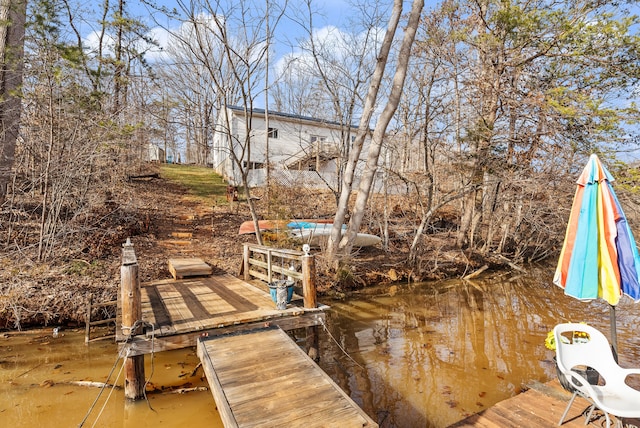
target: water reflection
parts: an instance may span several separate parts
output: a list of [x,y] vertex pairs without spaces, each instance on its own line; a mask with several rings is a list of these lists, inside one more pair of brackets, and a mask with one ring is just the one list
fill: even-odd
[[[530,381],[548,381],[554,374],[553,353],[544,347],[545,334],[560,321],[585,321],[609,335],[608,306],[600,301],[583,303],[563,295],[562,290],[551,284],[552,268],[535,268],[529,274],[516,277],[498,276],[475,282],[451,281],[400,286],[397,293],[332,302],[327,318],[327,331],[320,331],[320,365],[382,428],[443,427],[517,393]],[[118,352],[114,343],[100,342],[85,346],[83,332],[60,331],[57,338],[49,328],[46,332],[0,335],[0,418],[5,426],[19,427],[78,426],[98,394],[97,389],[75,386],[67,382],[82,380],[105,382]],[[223,426],[209,391],[179,395],[167,393],[150,394],[149,401],[125,405],[122,390],[116,390],[109,399],[101,398],[85,426],[116,427],[143,427],[164,426],[219,427]],[[145,357],[146,371],[156,389],[166,389],[177,386],[206,386],[201,370],[190,376],[199,362],[192,347],[184,350],[158,353],[154,359]],[[640,365],[640,339],[635,335],[640,317],[640,306],[625,298],[617,309],[620,360],[623,365]],[[344,348],[353,359],[347,357],[339,348]]]
[[[535,268],[531,274],[508,278],[497,277],[473,282],[452,281],[420,284],[403,287],[393,296],[372,297],[344,302],[333,302],[328,324],[329,331],[358,364],[351,362],[330,339],[324,340],[322,366],[383,427],[443,427],[515,394],[532,381],[547,381],[554,375],[553,353],[544,347],[545,334],[560,321],[585,321],[608,334],[608,306],[601,302],[583,303],[563,295],[560,289],[551,284],[551,269]],[[640,308],[627,301],[619,306],[618,330],[622,364],[637,362],[640,341],[633,333],[638,321]]]

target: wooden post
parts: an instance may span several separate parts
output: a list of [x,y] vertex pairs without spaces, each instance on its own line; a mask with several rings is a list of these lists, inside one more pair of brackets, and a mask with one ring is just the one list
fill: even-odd
[[243,266],[244,280],[249,282],[251,278],[249,270],[250,270],[250,265],[249,260],[251,253],[249,248],[249,244],[244,243],[243,256]]
[[307,353],[311,359],[313,359],[316,363],[319,362],[320,357],[319,354],[319,343],[318,326],[310,326],[306,328],[306,343]]
[[316,294],[315,271],[315,257],[309,254],[306,250],[305,254],[302,258],[302,273],[303,277],[302,281],[303,295],[304,308],[316,308]]
[[[134,328],[135,322],[142,320],[142,315],[140,289],[137,260],[133,246],[129,238],[123,246],[121,273],[121,298],[122,320],[122,334],[125,336],[132,336],[138,334],[141,329],[141,325]],[[125,398],[132,400],[136,400],[144,397],[145,374],[144,371],[144,354],[126,358],[124,363],[125,381]]]
[[268,281],[266,282],[270,283],[273,281],[272,274],[272,252],[273,251],[269,250],[267,252],[267,275]]
[[89,294],[87,305],[86,325],[85,328],[85,344],[88,344],[90,341],[90,331],[91,323],[92,301],[92,294]]

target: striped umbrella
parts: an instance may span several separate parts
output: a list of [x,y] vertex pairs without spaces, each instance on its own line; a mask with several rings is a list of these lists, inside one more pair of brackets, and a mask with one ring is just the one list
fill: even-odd
[[610,304],[611,341],[617,359],[617,341],[615,309],[622,295],[626,294],[636,301],[640,300],[640,259],[634,238],[611,184],[614,179],[595,154],[592,154],[577,182],[577,187],[571,211],[564,242],[554,277],[553,282],[564,289],[565,294],[586,302],[600,297]]

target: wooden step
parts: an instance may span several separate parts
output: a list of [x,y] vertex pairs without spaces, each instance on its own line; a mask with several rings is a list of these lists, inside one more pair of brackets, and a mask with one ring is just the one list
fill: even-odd
[[185,232],[179,231],[181,232],[172,232],[171,235],[174,238],[185,239],[192,238],[193,234],[190,232]]
[[204,276],[211,275],[213,269],[200,258],[171,258],[168,263],[168,268],[174,279],[179,279],[196,276]]
[[182,240],[172,239],[174,240],[169,240],[159,241],[158,244],[165,247],[180,246],[187,246],[191,245],[191,241],[186,240]]

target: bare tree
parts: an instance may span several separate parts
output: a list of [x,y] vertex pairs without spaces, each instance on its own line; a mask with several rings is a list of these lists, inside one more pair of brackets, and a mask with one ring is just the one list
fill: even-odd
[[[376,71],[376,64],[380,63],[376,57],[380,45],[387,42],[382,39],[383,30],[379,25],[384,14],[384,8],[382,2],[363,2],[357,5],[361,8],[351,22],[349,29],[339,29],[331,25],[317,29],[315,5],[312,1],[308,0],[291,15],[305,33],[304,39],[298,41],[297,49],[300,51],[283,59],[284,65],[273,95],[278,107],[286,111],[293,111],[340,124],[340,141],[336,142],[338,149],[337,187],[330,187],[338,205],[344,182],[352,180],[344,175],[347,171],[354,147],[359,152],[354,141],[354,124],[358,121],[363,124],[364,105],[367,101],[363,95]],[[365,116],[368,126],[370,118]],[[376,97],[371,99],[375,103]],[[364,142],[364,135],[360,144]]]
[[[350,254],[353,247],[353,243],[358,232],[363,218],[374,178],[378,168],[379,158],[387,127],[395,113],[402,94],[412,48],[424,5],[424,0],[414,0],[412,6],[404,32],[404,36],[399,50],[396,70],[393,78],[391,91],[387,102],[377,122],[374,130],[371,144],[369,148],[365,169],[360,181],[353,212],[347,229],[340,243],[340,251],[345,255]],[[395,4],[401,8],[401,0]],[[334,232],[337,226],[334,222]]]
[[0,0],[0,60],[2,64],[0,72],[0,204],[4,203],[11,177],[11,171],[14,160],[16,142],[18,137],[21,111],[21,98],[20,94],[23,76],[23,64],[24,42],[27,0]]

